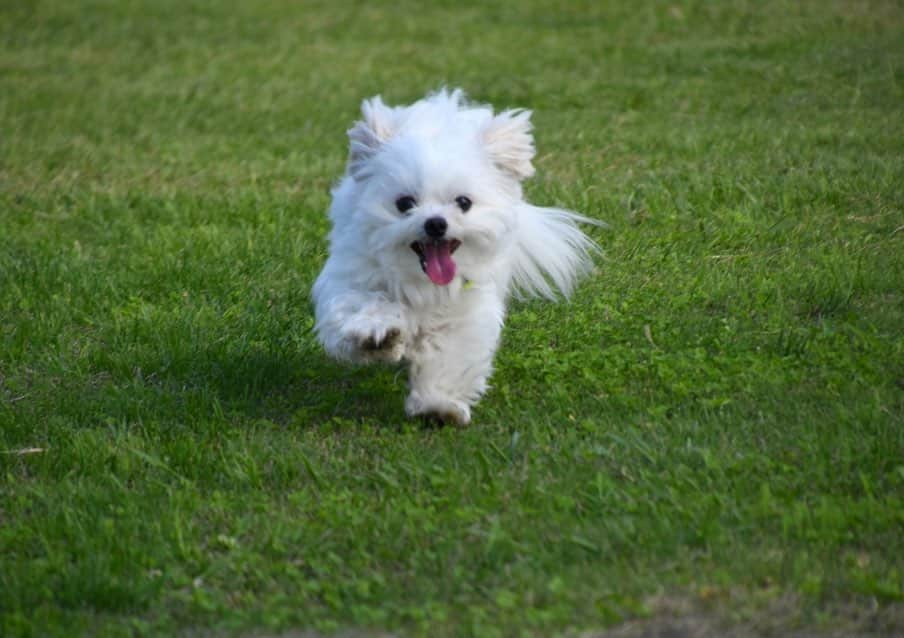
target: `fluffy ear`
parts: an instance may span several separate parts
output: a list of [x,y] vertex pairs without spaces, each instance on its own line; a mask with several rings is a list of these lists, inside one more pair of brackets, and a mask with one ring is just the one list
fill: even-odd
[[483,132],[483,140],[492,161],[502,170],[520,181],[534,175],[534,170],[531,161],[535,154],[533,137],[531,133],[532,125],[530,121],[531,111],[516,109],[502,112],[491,119],[485,126]]
[[363,102],[361,108],[363,120],[357,122],[348,132],[350,143],[350,152],[348,164],[349,173],[357,179],[363,176],[369,159],[376,153],[380,146],[390,138],[394,132],[394,124],[393,109],[385,105],[380,97],[377,96]]

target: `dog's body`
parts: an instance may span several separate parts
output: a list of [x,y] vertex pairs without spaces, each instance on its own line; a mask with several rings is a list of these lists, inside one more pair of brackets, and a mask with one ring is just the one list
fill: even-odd
[[363,120],[350,129],[351,150],[347,172],[333,192],[329,257],[313,288],[318,336],[329,354],[343,360],[362,363],[408,361],[411,390],[405,404],[407,414],[466,424],[470,419],[470,409],[486,390],[504,319],[507,300],[513,290],[554,298],[556,289],[568,296],[577,276],[589,268],[593,243],[575,225],[588,219],[567,211],[533,206],[522,200],[521,181],[532,175],[533,142],[528,111],[506,111],[495,116],[490,108],[465,105],[461,91],[441,91],[407,107],[386,107],[378,97],[362,104]]

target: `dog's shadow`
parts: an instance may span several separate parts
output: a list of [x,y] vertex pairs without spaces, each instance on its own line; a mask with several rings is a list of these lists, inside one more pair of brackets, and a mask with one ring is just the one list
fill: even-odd
[[141,365],[153,374],[148,382],[162,386],[165,392],[187,397],[212,413],[221,412],[253,420],[264,419],[289,427],[308,428],[339,420],[374,423],[379,425],[396,426],[402,421],[402,406],[406,390],[406,373],[402,367],[343,365],[331,359],[315,344],[302,344],[297,348],[265,351],[218,347],[213,344],[197,346],[191,355],[177,360],[145,360]]

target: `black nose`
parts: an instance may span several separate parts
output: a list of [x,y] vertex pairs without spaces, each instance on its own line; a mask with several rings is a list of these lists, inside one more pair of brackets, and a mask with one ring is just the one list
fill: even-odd
[[447,221],[442,217],[436,216],[434,217],[428,218],[424,224],[425,231],[430,238],[442,238],[446,232],[448,226]]

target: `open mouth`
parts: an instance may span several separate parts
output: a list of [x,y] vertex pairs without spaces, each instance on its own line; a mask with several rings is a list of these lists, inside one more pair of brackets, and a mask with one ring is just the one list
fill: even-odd
[[414,242],[410,245],[413,251],[418,255],[421,267],[430,280],[436,285],[447,285],[454,279],[456,271],[456,265],[452,255],[462,243],[456,239],[428,239]]

